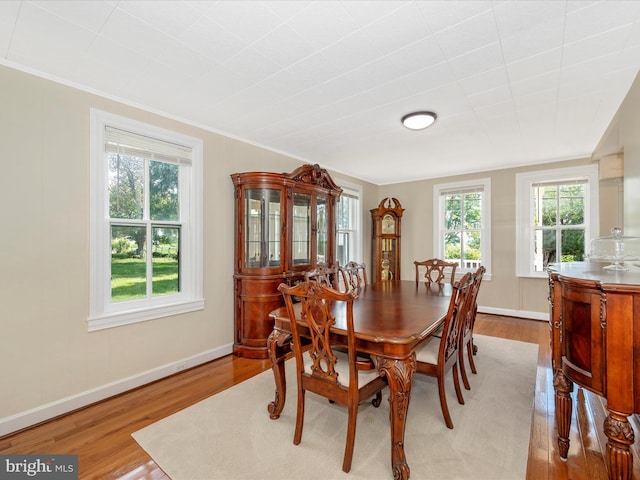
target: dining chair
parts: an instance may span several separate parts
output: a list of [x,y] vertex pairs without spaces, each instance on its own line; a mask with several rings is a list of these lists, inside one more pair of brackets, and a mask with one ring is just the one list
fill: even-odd
[[457,282],[453,284],[451,297],[448,309],[443,325],[442,338],[430,337],[416,352],[416,359],[417,365],[416,372],[436,378],[439,394],[441,408],[445,422],[448,428],[452,429],[453,425],[447,403],[445,389],[445,377],[448,371],[452,370],[457,399],[460,404],[464,404],[462,393],[458,376],[458,352],[460,345],[459,335],[462,324],[467,313],[473,279],[472,273],[467,273]]
[[354,261],[351,261],[346,264],[340,268],[342,271],[345,278],[345,283],[348,289],[358,289],[363,286],[367,285],[367,280],[366,265],[363,263],[358,263]]
[[330,265],[326,263],[318,263],[315,268],[309,271],[305,272],[305,280],[310,280],[318,282],[323,285],[338,289],[341,278],[344,284],[346,284],[346,278],[344,273],[340,269],[339,265]]
[[472,373],[477,374],[477,370],[472,356],[477,353],[477,348],[473,342],[473,331],[477,310],[477,298],[482,280],[486,270],[484,266],[480,266],[473,275],[473,282],[471,288],[469,303],[469,307],[460,333],[459,362],[459,366],[463,382],[465,389],[470,390],[470,386],[465,366],[464,355],[466,349],[468,360]]
[[414,261],[416,273],[416,284],[418,284],[421,276],[420,272],[424,267],[425,271],[423,276],[428,285],[434,282],[440,285],[447,282],[453,284],[455,280],[455,273],[458,266],[458,262],[449,262],[441,259],[433,258],[425,261]]
[[[353,456],[358,406],[370,397],[375,396],[372,402],[375,408],[381,404],[381,391],[387,384],[386,378],[381,376],[371,360],[359,358],[356,351],[353,315],[353,304],[357,297],[356,291],[342,292],[313,281],[307,281],[291,287],[281,283],[277,289],[283,294],[289,318],[291,318],[292,346],[296,364],[297,386],[298,397],[296,423],[293,443],[297,445],[301,442],[305,408],[305,393],[309,391],[346,406],[348,411],[347,434],[342,470],[346,472],[350,472]],[[330,332],[335,323],[332,308],[344,308],[346,313],[346,324],[347,338],[346,353],[335,349],[330,338]],[[298,316],[300,324],[296,320],[293,297],[299,301],[301,310]],[[309,345],[303,341],[310,339]]]

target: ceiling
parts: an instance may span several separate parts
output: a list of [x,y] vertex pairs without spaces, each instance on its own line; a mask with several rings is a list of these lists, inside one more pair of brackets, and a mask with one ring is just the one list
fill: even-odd
[[[640,1],[501,1],[497,0],[443,1],[11,1],[0,1],[0,63],[93,92],[380,185],[591,156],[640,69]],[[436,123],[424,131],[411,131],[401,126],[400,117],[414,110],[433,110],[438,116]]]

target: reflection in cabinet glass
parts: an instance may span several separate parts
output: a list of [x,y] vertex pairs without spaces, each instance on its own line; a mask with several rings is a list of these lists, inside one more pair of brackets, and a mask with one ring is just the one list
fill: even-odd
[[292,242],[293,260],[295,265],[303,264],[308,265],[310,262],[310,241],[311,237],[310,232],[311,212],[310,208],[311,204],[311,196],[307,194],[294,193],[293,220],[293,238]]
[[304,278],[304,273],[316,267],[318,262],[335,263],[336,218],[335,211],[342,189],[335,184],[327,172],[316,165],[303,165],[291,173],[251,172],[231,174],[235,189],[235,262],[234,266],[235,324],[234,354],[251,358],[268,358],[266,344],[273,327],[273,320],[269,318],[269,313],[282,305],[282,296],[277,288],[280,283],[294,284]]
[[274,267],[280,267],[280,191],[268,189],[248,189],[246,195],[246,211],[245,260],[245,268]]
[[326,197],[318,196],[316,204],[316,244],[317,248],[316,257],[316,262],[323,263],[321,262],[326,262],[327,254],[326,250],[327,246],[328,231],[327,228],[327,201]]

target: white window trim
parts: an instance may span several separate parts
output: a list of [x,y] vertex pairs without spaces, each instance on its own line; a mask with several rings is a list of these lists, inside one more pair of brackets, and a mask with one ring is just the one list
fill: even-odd
[[[355,233],[359,236],[358,241],[354,242],[355,250],[352,260],[361,263],[363,262],[363,244],[364,240],[362,235],[363,217],[363,191],[362,186],[347,182],[340,182],[338,185],[352,191],[357,192],[358,198],[358,208],[355,229]],[[336,243],[336,249],[337,247],[337,241]],[[338,252],[334,252],[335,255]]]
[[534,248],[532,230],[532,203],[531,188],[534,183],[541,182],[548,182],[568,181],[586,179],[586,196],[589,200],[585,204],[585,249],[587,249],[591,238],[599,232],[599,186],[598,165],[587,165],[546,170],[516,174],[516,275],[520,277],[547,278],[547,272],[536,272],[533,268],[533,254]]
[[[491,268],[491,252],[492,248],[491,237],[492,224],[491,223],[491,178],[483,178],[465,181],[434,185],[433,190],[433,201],[434,209],[433,216],[435,224],[434,227],[434,257],[440,258],[444,258],[444,236],[443,232],[444,224],[444,202],[442,196],[444,191],[460,188],[467,188],[477,186],[482,186],[483,190],[482,211],[482,245],[481,250],[482,264],[486,269],[483,279],[490,281],[492,277]],[[460,278],[470,270],[459,268],[456,271],[456,278]]]
[[[92,108],[90,112],[90,155],[91,159],[90,180],[90,308],[88,320],[88,331],[94,331],[204,309],[203,288],[203,187],[202,181],[203,149],[202,140]],[[104,134],[105,124],[143,135],[191,147],[193,154],[191,166],[185,169],[189,179],[188,197],[180,200],[188,202],[187,219],[181,232],[183,248],[181,254],[181,290],[178,294],[114,303],[110,302],[111,294],[110,270],[111,246],[108,210],[109,206],[107,185],[108,167],[104,157]],[[185,170],[181,168],[181,176]]]

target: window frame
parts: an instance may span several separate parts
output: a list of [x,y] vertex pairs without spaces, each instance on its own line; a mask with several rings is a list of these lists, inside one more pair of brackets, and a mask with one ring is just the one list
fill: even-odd
[[[204,309],[203,288],[203,193],[202,173],[203,141],[199,139],[124,117],[92,108],[90,112],[90,306],[88,320],[88,331],[95,331]],[[181,240],[180,263],[180,292],[148,298],[111,302],[111,236],[109,210],[109,164],[104,151],[105,139],[105,129],[106,125],[141,135],[190,147],[192,151],[191,166],[180,166]]]
[[591,240],[599,231],[599,176],[597,164],[593,164],[520,173],[516,174],[516,277],[547,278],[549,273],[543,271],[539,272],[535,271],[533,257],[534,249],[532,232],[533,228],[534,208],[531,189],[534,184],[548,182],[561,183],[565,182],[569,183],[578,180],[586,180],[585,191],[585,255]]
[[363,239],[362,234],[363,210],[362,187],[358,185],[343,182],[340,185],[344,192],[357,197],[358,203],[356,210],[357,217],[355,221],[355,225],[353,229],[345,230],[339,230],[338,225],[339,206],[340,198],[338,201],[338,205],[336,205],[336,233],[334,259],[338,260],[338,235],[342,232],[347,231],[355,235],[355,237],[352,243],[355,251],[353,253],[352,257],[346,261],[355,261],[362,264]]
[[[460,189],[482,188],[483,196],[482,203],[481,254],[482,264],[486,269],[484,276],[484,280],[491,280],[491,252],[492,248],[491,239],[491,179],[488,177],[477,179],[439,184],[433,185],[433,206],[434,210],[433,214],[434,222],[434,257],[445,259],[444,233],[445,227],[445,206],[444,194],[449,191]],[[461,278],[466,272],[475,272],[475,269],[466,269],[459,266],[456,270],[456,279]]]

